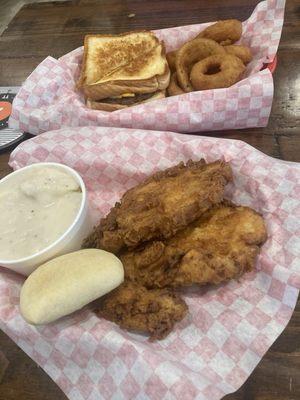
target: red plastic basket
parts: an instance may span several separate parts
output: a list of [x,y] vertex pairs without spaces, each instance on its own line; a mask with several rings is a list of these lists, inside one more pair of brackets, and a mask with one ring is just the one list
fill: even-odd
[[277,56],[275,56],[272,62],[265,64],[264,65],[262,69],[268,68],[272,74],[275,72],[277,65]]

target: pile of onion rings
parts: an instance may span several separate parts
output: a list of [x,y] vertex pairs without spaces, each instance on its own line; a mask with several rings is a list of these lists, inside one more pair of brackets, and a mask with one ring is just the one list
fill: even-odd
[[195,38],[185,43],[178,50],[167,53],[167,60],[172,73],[168,91],[169,96],[177,95],[190,92],[196,90],[203,90],[219,88],[223,88],[231,86],[240,80],[245,69],[245,65],[251,61],[252,57],[249,47],[233,44],[241,38],[242,34],[242,23],[234,19],[219,21],[200,32]]

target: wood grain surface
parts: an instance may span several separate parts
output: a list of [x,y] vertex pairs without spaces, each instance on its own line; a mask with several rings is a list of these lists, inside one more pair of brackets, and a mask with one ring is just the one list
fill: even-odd
[[[48,55],[58,57],[82,45],[85,33],[117,33],[135,29],[155,29],[231,18],[246,19],[251,13],[258,2],[257,0],[184,0],[154,0],[150,1],[138,0],[77,0],[72,1],[31,4],[22,8],[0,38],[0,86],[20,85],[35,67]],[[275,94],[269,125],[265,128],[240,130],[224,132],[212,132],[213,136],[238,139],[243,140],[267,154],[271,156],[290,161],[300,161],[300,122],[300,7],[299,0],[287,0],[284,26],[278,54],[278,66],[274,75]],[[288,326],[261,361],[247,381],[236,393],[226,396],[225,400],[300,400],[300,301]],[[0,332],[0,400],[66,400],[65,396],[54,382],[23,352],[4,334]],[[0,153],[0,178],[11,171],[7,164],[10,152]]]

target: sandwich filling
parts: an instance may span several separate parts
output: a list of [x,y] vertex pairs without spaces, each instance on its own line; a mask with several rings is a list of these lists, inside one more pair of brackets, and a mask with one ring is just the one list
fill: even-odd
[[145,101],[156,95],[156,94],[160,92],[159,90],[158,92],[152,93],[145,93],[133,94],[133,96],[124,96],[111,97],[103,99],[100,101],[101,103],[116,104],[127,105],[131,105]]

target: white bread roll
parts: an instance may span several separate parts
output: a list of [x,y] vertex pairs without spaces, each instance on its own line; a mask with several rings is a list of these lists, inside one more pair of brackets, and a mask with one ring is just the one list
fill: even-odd
[[35,270],[26,280],[21,290],[20,299],[20,310],[23,317],[26,321],[32,324],[45,324],[54,321],[83,307],[87,304],[111,291],[122,283],[124,279],[124,272],[122,263],[116,256],[103,250],[93,249],[86,249],[64,255],[53,259],[47,262]]

